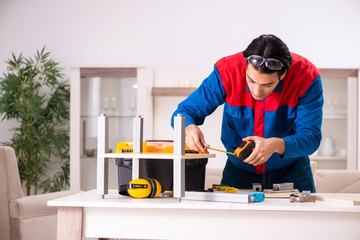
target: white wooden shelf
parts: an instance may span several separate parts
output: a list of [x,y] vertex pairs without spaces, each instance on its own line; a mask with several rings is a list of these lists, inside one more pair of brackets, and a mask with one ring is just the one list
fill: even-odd
[[153,87],[152,90],[151,95],[154,96],[173,96],[171,97],[180,96],[189,96],[192,92],[196,90],[198,88],[186,87]]
[[[107,113],[107,117],[112,118],[131,118],[131,119],[137,116],[135,115],[108,115]],[[83,115],[79,117],[84,118],[96,118],[99,116],[95,115],[87,115],[85,116]]]
[[171,160],[176,159],[197,159],[210,158],[214,158],[217,156],[214,154],[193,154],[177,155],[169,153],[107,153],[103,154],[99,154],[96,156],[100,157],[107,158],[129,158],[150,159],[167,159]]
[[345,157],[339,156],[328,156],[330,157],[324,156],[310,156],[311,161],[312,160],[319,161],[346,161],[347,159],[346,155]]
[[324,114],[323,119],[328,120],[346,120],[347,118],[347,116],[343,115],[345,116],[330,115],[325,115]]
[[120,153],[108,153],[108,135],[109,129],[108,122],[108,118],[103,114],[98,117],[98,129],[97,176],[97,193],[104,198],[106,193],[108,195],[108,159],[113,158],[132,158],[132,179],[136,179],[141,177],[142,168],[140,159],[168,159],[173,161],[173,197],[180,199],[185,196],[185,163],[184,159],[215,158],[216,154],[197,154],[193,153],[185,154],[185,118],[179,113],[174,119],[174,153],[146,153],[142,152],[143,134],[143,118],[139,116],[133,119],[133,151],[136,152]]

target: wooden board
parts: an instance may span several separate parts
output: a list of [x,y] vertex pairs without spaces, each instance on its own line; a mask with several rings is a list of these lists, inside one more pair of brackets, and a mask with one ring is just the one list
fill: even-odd
[[289,191],[291,190],[285,191],[275,191],[266,189],[265,188],[264,193],[265,198],[290,198],[291,193],[292,194],[295,194],[300,196],[300,192],[296,189]]
[[336,203],[350,205],[354,206],[356,205],[360,205],[360,194],[325,194],[323,195],[317,195],[316,198],[318,200],[323,201]]

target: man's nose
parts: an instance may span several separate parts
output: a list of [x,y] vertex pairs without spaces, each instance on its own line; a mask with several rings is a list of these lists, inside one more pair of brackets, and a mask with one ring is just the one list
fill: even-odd
[[254,94],[258,96],[260,95],[261,91],[261,86],[257,84],[255,84],[254,89]]

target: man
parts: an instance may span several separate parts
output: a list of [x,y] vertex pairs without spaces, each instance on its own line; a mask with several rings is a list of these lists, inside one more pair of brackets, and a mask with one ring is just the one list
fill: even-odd
[[205,141],[202,131],[196,126],[202,124],[206,116],[210,115],[219,105],[224,104],[221,139],[227,151],[232,152],[244,141],[252,139],[255,143],[255,148],[249,157],[243,161],[229,154],[223,173],[221,184],[244,189],[252,189],[252,184],[261,182],[265,173],[265,188],[271,188],[274,183],[293,182],[296,189],[315,192],[315,188],[308,155],[312,154],[319,146],[322,137],[321,132],[323,97],[323,91],[319,72],[315,66],[305,58],[290,52],[286,44],[275,35],[262,35],[252,41],[245,51],[221,59],[215,64],[214,71],[203,82],[199,88],[190,95],[187,99],[180,103],[172,118],[179,113],[186,117],[185,142],[193,150],[202,151],[211,146]]

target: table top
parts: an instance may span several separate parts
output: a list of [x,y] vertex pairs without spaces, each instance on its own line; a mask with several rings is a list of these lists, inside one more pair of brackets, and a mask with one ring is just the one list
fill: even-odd
[[289,199],[267,198],[262,202],[254,203],[242,203],[220,202],[212,202],[188,200],[173,198],[153,198],[137,199],[130,197],[119,195],[117,190],[109,190],[109,194],[105,195],[104,199],[98,194],[96,190],[92,190],[48,201],[48,206],[77,207],[92,207],[96,208],[100,207],[109,208],[136,208],[181,209],[214,210],[247,211],[285,211],[320,212],[349,212],[360,213],[360,206],[351,206],[342,204],[320,201],[313,202],[291,203]]

